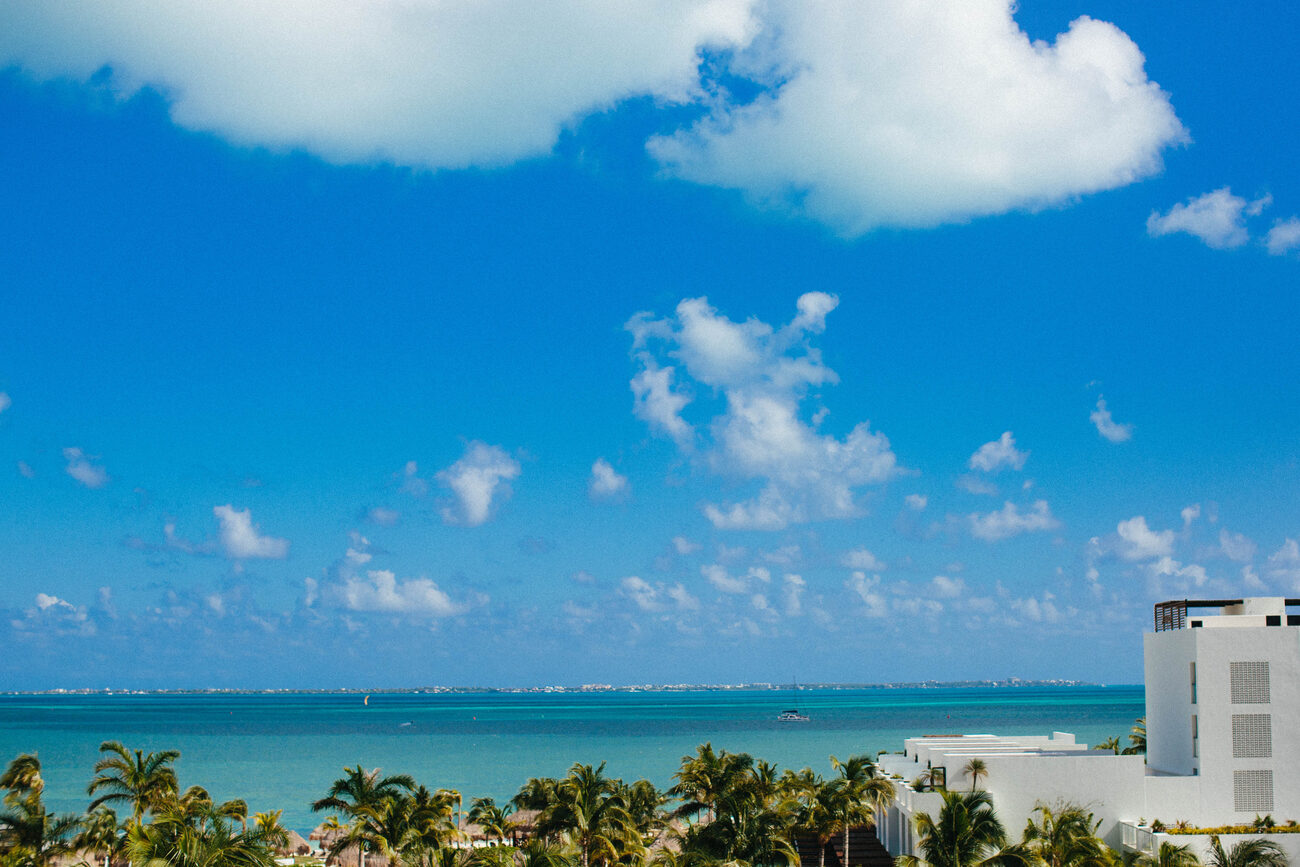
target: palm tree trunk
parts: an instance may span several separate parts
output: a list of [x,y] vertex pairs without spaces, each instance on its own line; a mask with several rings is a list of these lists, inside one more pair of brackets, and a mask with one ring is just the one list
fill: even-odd
[[823,840],[818,837],[819,849],[819,867],[825,867],[825,851],[828,840]]
[[849,854],[849,843],[850,829],[847,823],[844,832],[844,840],[843,863],[842,867],[849,867],[850,863]]

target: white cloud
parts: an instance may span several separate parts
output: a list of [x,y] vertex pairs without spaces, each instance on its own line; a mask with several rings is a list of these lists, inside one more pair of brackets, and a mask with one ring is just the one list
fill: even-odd
[[881,578],[877,575],[868,578],[866,574],[860,571],[852,572],[846,586],[860,597],[865,606],[865,612],[868,617],[877,618],[885,617],[888,613],[888,602],[880,591]]
[[795,617],[802,615],[802,595],[806,588],[806,583],[800,575],[794,574],[785,574],[783,578],[784,596],[784,612],[787,616]]
[[397,510],[380,506],[369,509],[366,513],[366,520],[378,526],[390,527],[396,525],[400,519],[400,514]]
[[723,593],[732,594],[742,594],[748,592],[752,582],[770,583],[771,577],[770,571],[763,567],[752,567],[743,575],[732,576],[725,567],[718,564],[710,564],[701,567],[701,574],[716,588]]
[[38,608],[42,611],[53,608],[60,608],[72,611],[77,611],[76,606],[56,596],[50,595],[43,593],[37,593],[35,599]]
[[1004,468],[1022,469],[1029,455],[1028,451],[1021,451],[1016,448],[1014,437],[1010,431],[1006,431],[996,440],[984,444],[970,457],[968,465],[971,469],[987,472],[996,472]]
[[12,404],[11,398],[9,396],[6,392],[0,391],[0,413],[2,413],[9,408]]
[[1225,556],[1234,561],[1246,563],[1253,559],[1257,550],[1255,542],[1243,534],[1229,532],[1226,528],[1221,528],[1219,536],[1220,548]]
[[1055,604],[1052,595],[1048,592],[1041,601],[1033,597],[1014,599],[1009,602],[1012,608],[1028,621],[1037,622],[1055,623],[1061,619],[1061,612]]
[[1295,539],[1287,538],[1279,549],[1268,557],[1267,571],[1270,577],[1276,580],[1291,581],[1295,590],[1300,591],[1300,546]]
[[631,600],[641,611],[654,612],[664,611],[670,607],[669,602],[679,610],[697,610],[700,602],[680,583],[667,587],[661,583],[652,584],[637,576],[630,576],[623,579],[620,585],[620,593]]
[[1284,255],[1300,247],[1300,217],[1292,216],[1290,219],[1277,221],[1266,235],[1265,242],[1268,252],[1272,255]]
[[24,461],[18,460],[16,465],[19,474],[28,479],[34,478],[36,474],[34,469]]
[[63,456],[67,463],[65,470],[67,474],[86,487],[93,489],[103,487],[111,479],[105,469],[93,462],[98,459],[84,454],[81,449],[76,447],[67,447],[62,450]]
[[520,464],[500,447],[474,441],[469,443],[463,456],[453,464],[437,474],[437,479],[452,491],[456,498],[456,505],[442,508],[441,513],[445,523],[478,526],[488,521],[492,514],[494,499],[509,496],[510,488],[508,482],[518,477],[521,471]]
[[65,77],[88,81],[107,66],[112,71],[106,89],[123,99],[148,86],[168,97],[173,121],[186,128],[214,132],[234,142],[286,151],[301,148],[338,163],[386,161],[427,168],[498,165],[549,153],[563,129],[626,98],[646,94],[671,103],[700,98],[699,55],[704,46],[730,47],[747,41],[754,29],[749,0],[650,0],[629,4],[557,0],[520,4],[499,0],[386,0],[358,3],[347,0],[224,0],[218,4],[188,0],[110,0],[98,4],[66,0],[15,0],[0,6],[0,65],[18,65],[41,80]]
[[1147,221],[1148,234],[1155,237],[1181,232],[1195,236],[1212,248],[1225,249],[1240,247],[1248,242],[1249,234],[1245,224],[1245,217],[1258,215],[1272,200],[1267,197],[1250,202],[1231,193],[1230,188],[1224,187],[1176,205],[1163,214],[1153,211]]
[[685,556],[700,550],[701,545],[691,541],[682,536],[677,536],[672,539],[672,544],[676,552],[680,555]]
[[974,513],[968,516],[972,535],[987,541],[998,541],[1018,535],[1025,532],[1044,531],[1054,529],[1060,526],[1059,521],[1052,516],[1047,502],[1041,499],[1034,502],[1029,511],[1022,513],[1014,503],[1007,501],[1001,510],[987,513]]
[[886,568],[886,564],[877,558],[874,554],[864,547],[859,547],[846,552],[841,559],[842,564],[852,569],[875,572],[882,571]]
[[401,491],[416,497],[422,497],[427,494],[429,485],[427,481],[418,475],[419,470],[418,463],[414,460],[407,461],[399,475],[401,482]]
[[1100,435],[1111,442],[1116,443],[1124,442],[1130,439],[1132,435],[1133,427],[1132,423],[1118,423],[1114,421],[1104,399],[1099,397],[1096,407],[1089,417]]
[[627,491],[628,487],[628,481],[627,477],[618,473],[609,462],[602,458],[598,458],[592,466],[589,484],[589,493],[593,498],[602,499],[612,498]]
[[1162,148],[1186,137],[1165,93],[1146,77],[1143,54],[1125,34],[1113,25],[1081,16],[1051,43],[1031,41],[1014,21],[1012,0],[966,0],[960,3],[896,4],[775,0],[765,6],[765,30],[732,64],[732,72],[764,83],[770,89],[746,105],[719,101],[711,115],[691,129],[651,140],[649,149],[670,171],[686,179],[741,190],[757,204],[788,209],[823,222],[849,236],[880,226],[929,226],[1022,208],[1034,209],[1066,202],[1080,195],[1122,186],[1160,170]]
[[[1198,564],[1190,564],[1184,565],[1168,556],[1161,556],[1153,562],[1147,564],[1145,568],[1149,571],[1152,583],[1151,591],[1158,596],[1166,597],[1171,594],[1184,594],[1202,587],[1210,580],[1206,570]],[[1166,579],[1177,579],[1172,582]]]
[[214,507],[213,514],[218,519],[220,527],[220,542],[227,556],[233,559],[281,559],[287,556],[290,544],[288,540],[261,535],[251,519],[251,509],[237,511],[229,504]]
[[1175,536],[1173,530],[1155,531],[1148,526],[1145,517],[1140,515],[1121,522],[1117,525],[1117,532],[1121,541],[1120,553],[1123,558],[1132,561],[1146,560],[1168,556],[1172,553]]
[[998,494],[998,488],[986,479],[974,474],[963,474],[956,479],[954,483],[956,487],[969,493],[982,496],[990,496]]
[[[839,381],[834,372],[825,366],[809,338],[824,329],[826,316],[838,304],[836,297],[813,291],[798,298],[796,316],[785,326],[777,329],[757,319],[735,322],[718,313],[704,298],[682,300],[672,318],[656,319],[646,312],[634,316],[626,326],[633,336],[633,355],[644,369],[633,379],[634,386],[645,374],[669,369],[659,366],[656,350],[679,361],[685,376],[723,397],[726,408],[698,430],[707,431],[705,461],[717,473],[761,484],[759,491],[747,500],[729,504],[708,503],[703,510],[715,527],[726,529],[780,529],[794,523],[858,515],[855,488],[888,480],[897,473],[896,459],[886,438],[863,421],[841,438],[818,433],[819,412],[804,413],[807,389]],[[681,419],[685,429],[697,430]]]
[[926,496],[915,494],[910,494],[905,497],[905,503],[907,507],[915,511],[921,511],[926,508],[928,501]]
[[344,606],[350,610],[444,617],[463,613],[469,608],[469,604],[456,602],[434,582],[426,578],[421,578],[399,581],[393,572],[388,570],[369,570],[364,578],[348,575],[339,589]]
[[953,578],[943,575],[936,575],[931,579],[930,586],[932,594],[941,598],[955,598],[961,596],[965,590],[965,581],[960,578]]
[[694,436],[694,429],[681,417],[681,412],[691,400],[687,395],[675,389],[673,383],[675,368],[671,366],[660,368],[647,353],[638,353],[638,357],[644,368],[631,379],[630,386],[634,396],[634,413],[653,427],[668,435],[682,448],[689,448]]
[[1180,513],[1183,523],[1184,530],[1187,530],[1193,522],[1199,519],[1201,515],[1201,505],[1197,503],[1183,508]]

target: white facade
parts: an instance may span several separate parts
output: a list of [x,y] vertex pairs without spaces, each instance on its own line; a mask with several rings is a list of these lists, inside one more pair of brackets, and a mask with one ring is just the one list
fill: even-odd
[[[1300,615],[1286,613],[1287,605],[1300,606],[1300,600],[1263,599],[1167,603],[1157,606],[1157,631],[1144,636],[1148,755],[1121,756],[1089,749],[1064,732],[1047,737],[1002,738],[986,735],[907,738],[903,755],[881,755],[880,772],[893,778],[898,800],[878,824],[878,835],[891,854],[915,854],[914,818],[919,811],[936,815],[943,800],[937,793],[916,791],[911,782],[924,771],[939,769],[950,790],[968,789],[972,784],[963,771],[972,758],[979,758],[988,770],[979,785],[989,792],[1010,838],[1018,840],[1037,803],[1069,801],[1088,808],[1101,823],[1098,834],[1113,848],[1146,849],[1164,838],[1138,826],[1139,820],[1185,821],[1199,827],[1249,823],[1258,815],[1271,814],[1278,823],[1300,818]],[[1300,834],[1281,834],[1275,840],[1290,852],[1300,856]],[[1201,839],[1179,835],[1172,842],[1205,846]],[[1205,616],[1196,610],[1216,606]]]

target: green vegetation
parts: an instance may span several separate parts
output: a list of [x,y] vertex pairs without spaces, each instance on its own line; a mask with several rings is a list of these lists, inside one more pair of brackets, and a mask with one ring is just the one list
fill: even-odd
[[[872,825],[894,797],[894,784],[878,774],[871,756],[829,757],[835,776],[826,779],[810,768],[783,771],[750,755],[716,751],[708,742],[682,759],[672,787],[662,793],[646,779],[628,783],[605,774],[605,765],[574,764],[563,778],[529,778],[507,805],[475,797],[464,810],[459,791],[427,788],[409,776],[347,766],[312,809],[328,814],[322,825],[326,861],[346,867],[366,867],[369,858],[387,867],[795,867],[802,860],[825,867],[830,850],[838,863],[852,863],[850,829]],[[46,810],[40,760],[34,755],[18,755],[0,776],[0,867],[275,867],[276,856],[288,856],[289,835],[275,810],[250,816],[244,800],[215,802],[200,785],[182,790],[174,768],[176,751],[150,753],[105,741],[86,793],[90,798],[84,815],[55,815]],[[972,782],[969,792],[939,791],[942,803],[936,815],[917,814],[918,858],[898,858],[898,867],[1201,867],[1191,848],[1164,841],[1156,852],[1122,860],[1095,835],[1100,824],[1086,808],[1071,803],[1038,804],[1019,842],[1011,841],[996,814],[991,794],[978,787],[989,769],[974,759],[963,769]],[[1200,830],[1180,821],[1170,833],[1214,833],[1206,867],[1288,867],[1282,851],[1272,842],[1253,838],[1224,849],[1218,834],[1300,831],[1294,821],[1279,827],[1268,815],[1248,825]],[[294,867],[321,867],[318,858],[291,857]]]

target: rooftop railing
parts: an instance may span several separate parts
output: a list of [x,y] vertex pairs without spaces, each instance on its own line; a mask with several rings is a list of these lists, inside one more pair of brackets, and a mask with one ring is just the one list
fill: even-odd
[[[1154,604],[1154,630],[1158,632],[1182,629],[1187,625],[1187,609],[1222,608],[1242,604],[1244,599],[1219,599],[1217,600],[1173,600]],[[1284,600],[1286,607],[1300,606],[1300,598],[1288,598]],[[1293,621],[1300,619],[1293,616],[1287,616],[1287,625],[1296,625]]]

